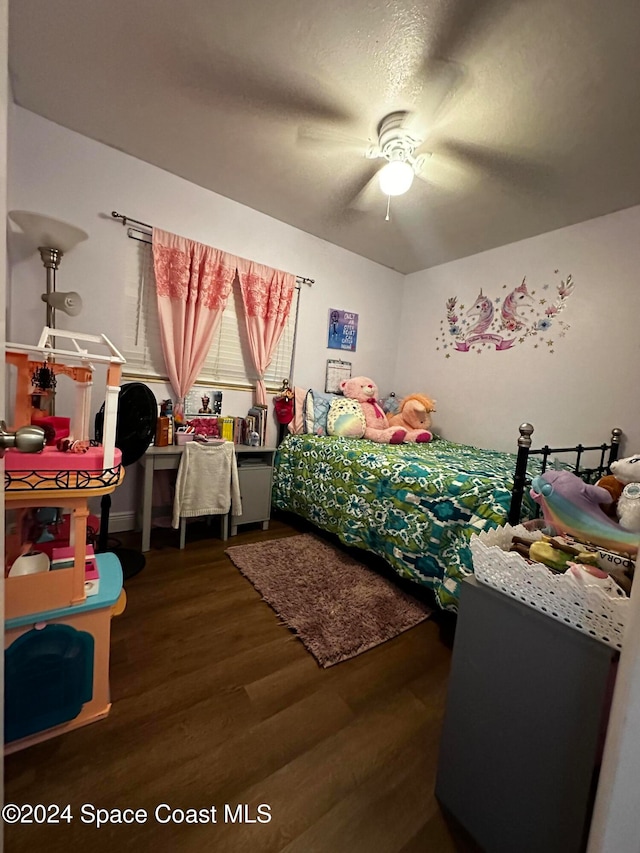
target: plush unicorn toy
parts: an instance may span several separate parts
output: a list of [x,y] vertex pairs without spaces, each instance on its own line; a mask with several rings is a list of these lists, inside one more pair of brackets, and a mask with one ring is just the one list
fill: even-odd
[[548,471],[533,479],[530,493],[533,499],[541,506],[545,521],[559,531],[568,533],[580,541],[597,545],[618,552],[636,554],[640,542],[640,534],[626,530],[606,516],[599,505],[611,503],[611,495],[606,489],[584,483],[580,478],[568,471]]

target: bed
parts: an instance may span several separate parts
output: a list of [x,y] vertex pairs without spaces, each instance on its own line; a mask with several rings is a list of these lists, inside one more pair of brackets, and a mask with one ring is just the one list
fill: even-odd
[[563,454],[575,453],[571,468],[593,483],[618,456],[621,432],[613,429],[610,440],[602,445],[531,449],[533,426],[522,424],[516,453],[505,453],[454,443],[440,437],[426,444],[386,445],[360,439],[303,434],[286,436],[276,453],[272,502],[275,508],[301,516],[320,528],[336,535],[343,543],[380,555],[398,575],[431,588],[441,609],[456,611],[461,580],[472,572],[470,536],[488,528],[533,517],[537,509],[528,494],[529,479],[546,468],[552,459],[563,460]]

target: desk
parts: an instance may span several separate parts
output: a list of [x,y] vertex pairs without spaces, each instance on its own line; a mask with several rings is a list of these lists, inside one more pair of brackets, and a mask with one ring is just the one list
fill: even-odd
[[[236,534],[238,524],[262,520],[264,529],[267,529],[270,511],[271,475],[276,448],[235,445],[235,452],[237,457],[241,496],[243,501],[243,516],[231,516],[231,536]],[[138,461],[143,468],[142,531],[142,552],[150,551],[153,484],[155,470],[178,470],[184,446],[171,445],[164,447],[151,446]],[[268,469],[268,475],[259,478],[259,494],[255,494],[256,484],[255,471]]]

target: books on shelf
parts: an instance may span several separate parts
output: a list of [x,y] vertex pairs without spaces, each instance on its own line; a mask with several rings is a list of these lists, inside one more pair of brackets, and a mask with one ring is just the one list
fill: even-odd
[[264,446],[266,442],[267,415],[268,409],[266,405],[256,404],[250,408],[248,414],[248,419],[253,418],[254,429],[250,431],[258,433],[259,438],[259,445]]
[[[97,595],[99,591],[99,573],[95,556],[93,546],[87,544],[86,548],[85,565],[85,593],[87,597]],[[75,554],[75,549],[71,546],[67,547],[52,549],[51,570],[71,568],[74,566]]]

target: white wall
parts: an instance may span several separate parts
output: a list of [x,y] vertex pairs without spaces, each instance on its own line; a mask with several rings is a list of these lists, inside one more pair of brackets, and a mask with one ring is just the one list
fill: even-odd
[[[326,359],[340,357],[352,361],[354,372],[374,376],[383,392],[390,390],[395,367],[395,348],[380,347],[380,342],[397,339],[403,276],[397,273],[127,155],[68,130],[14,105],[9,114],[9,209],[26,209],[50,215],[83,228],[90,236],[63,259],[58,275],[58,289],[80,291],[85,306],[81,315],[74,319],[57,312],[58,327],[106,333],[117,346],[122,340],[124,309],[121,296],[126,252],[132,249],[123,226],[109,217],[113,210],[247,258],[315,279],[313,287],[304,286],[301,294],[294,382],[302,386],[324,388]],[[9,234],[10,270],[10,340],[28,342],[36,339],[44,324],[45,310],[39,294],[44,291],[45,272],[38,255],[28,252],[17,235]],[[331,307],[359,313],[357,351],[346,355],[327,349],[328,312]],[[114,514],[134,508],[134,474],[130,471],[122,487],[114,495]],[[250,392],[224,391],[224,407],[227,414],[243,415],[251,404]],[[154,387],[159,400],[171,394],[164,385]],[[94,410],[101,402],[94,394]],[[275,440],[275,421],[270,439]]]
[[[498,449],[514,449],[520,422],[529,421],[535,426],[534,444],[601,443],[616,425],[624,430],[628,453],[640,452],[640,397],[637,392],[640,349],[638,322],[640,315],[640,207],[636,207],[407,276],[402,315],[402,345],[399,351],[395,384],[398,392],[425,391],[439,402],[433,425],[447,438]],[[571,273],[576,285],[561,318],[571,326],[563,339],[549,332],[543,339],[554,339],[553,354],[544,342],[535,350],[533,338],[504,351],[459,352],[437,349],[442,319],[446,330],[446,299],[457,295],[468,310],[481,290],[493,297],[502,297],[526,277],[529,288],[540,292],[543,285]]]

